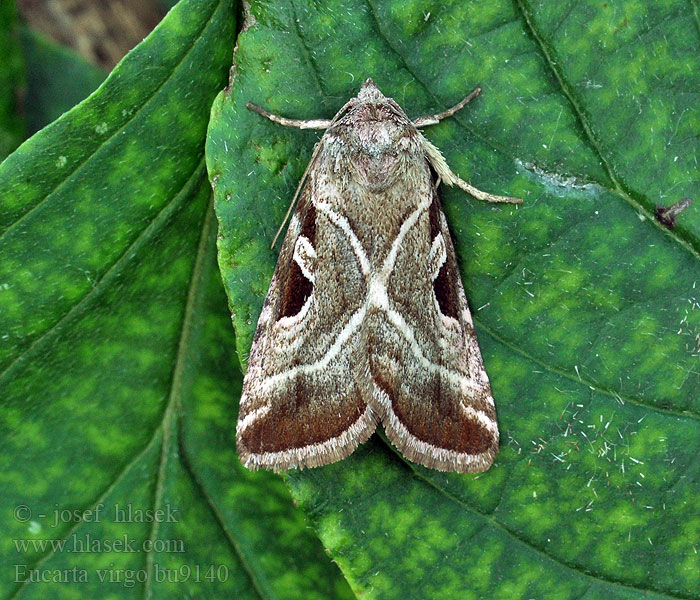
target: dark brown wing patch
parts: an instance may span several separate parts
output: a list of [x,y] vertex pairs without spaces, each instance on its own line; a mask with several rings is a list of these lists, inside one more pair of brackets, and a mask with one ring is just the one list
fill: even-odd
[[[323,407],[318,404],[319,389],[310,378],[298,377],[295,385],[287,388],[285,401],[276,404],[276,410],[263,417],[245,430],[241,436],[241,442],[251,452],[278,452],[302,448],[315,444],[319,444],[338,437],[360,419],[366,408],[363,402],[350,399],[345,403],[344,412],[335,414],[333,418],[327,418],[319,412]],[[295,395],[295,401],[292,401],[291,395]]]
[[[445,316],[457,319],[459,307],[459,299],[455,282],[459,275],[456,263],[449,260],[449,257],[441,267],[437,276],[433,282],[433,287],[441,313]],[[430,240],[434,240],[437,235],[441,233],[440,224],[440,217],[441,209],[439,200],[436,192],[434,190],[433,195],[433,200],[429,208],[430,230]]]
[[[382,370],[377,370],[373,375],[375,383],[388,397],[393,411],[399,421],[407,426],[412,435],[437,448],[448,448],[454,451],[474,455],[483,453],[493,447],[493,435],[475,419],[468,417],[461,408],[459,394],[448,385],[443,385],[440,376],[436,374],[428,378],[418,390],[415,385],[401,393],[402,382],[399,378],[392,381],[384,379]],[[430,399],[430,410],[425,410],[425,406],[415,401],[414,395],[418,391],[422,398]]]
[[[281,296],[279,313],[278,318],[291,317],[298,314],[313,290],[313,284],[303,273],[299,265],[293,259],[286,270],[284,280],[280,282]],[[314,246],[316,233],[316,210],[312,203],[308,202],[307,206],[299,210],[299,214],[304,215],[300,235],[306,237]]]

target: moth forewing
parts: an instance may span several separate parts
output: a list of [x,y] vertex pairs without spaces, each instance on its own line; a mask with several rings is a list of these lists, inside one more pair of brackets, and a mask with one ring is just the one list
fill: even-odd
[[326,247],[318,230],[328,225],[311,198],[317,175],[311,172],[286,235],[265,303],[256,330],[243,386],[237,430],[237,448],[243,464],[250,469],[265,468],[276,470],[323,465],[344,458],[371,435],[376,426],[376,416],[364,401],[353,373],[361,368],[362,357],[357,339],[360,335],[350,324],[361,305],[359,298],[331,297],[332,273],[327,273],[319,256]]
[[[371,435],[380,419],[391,442],[410,460],[440,470],[464,472],[484,471],[493,461],[499,445],[494,404],[463,289],[447,224],[436,193],[437,177],[492,202],[516,202],[520,200],[477,191],[450,171],[438,149],[428,142],[401,108],[367,79],[356,98],[351,99],[331,121],[295,121],[252,108],[279,124],[305,128],[326,127],[307,172],[256,330],[244,382],[237,431],[237,444],[241,460],[249,468],[283,469],[323,465],[346,457]],[[452,109],[416,120],[420,125],[433,123],[463,107],[464,101]]]

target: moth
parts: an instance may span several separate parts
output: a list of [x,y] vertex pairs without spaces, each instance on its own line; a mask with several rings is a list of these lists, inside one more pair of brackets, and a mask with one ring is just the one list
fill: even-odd
[[275,115],[249,103],[247,107],[277,123],[301,129],[325,129],[296,192],[298,202],[286,235],[255,333],[243,386],[237,430],[237,450],[245,467],[279,470],[319,466],[343,459],[369,438],[380,420],[388,438],[408,460],[443,471],[472,472],[487,470],[497,453],[499,437],[493,398],[482,360],[447,224],[437,193],[439,182],[458,186],[480,200],[519,203],[520,199],[497,196],[477,190],[452,172],[438,149],[419,130],[455,113],[481,92],[478,88],[450,110],[411,120],[394,100],[384,96],[370,78],[331,120],[294,120]]

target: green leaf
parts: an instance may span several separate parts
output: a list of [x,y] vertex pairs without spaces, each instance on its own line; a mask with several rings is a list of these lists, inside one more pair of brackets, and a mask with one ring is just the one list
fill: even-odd
[[279,478],[268,473],[251,474],[240,465],[234,452],[234,433],[241,374],[234,352],[235,341],[215,259],[216,227],[204,165],[204,141],[212,99],[225,84],[234,43],[235,5],[230,0],[183,0],[154,32],[124,59],[94,94],[23,144],[0,167],[0,511],[1,598],[235,597],[250,598],[349,597],[349,587],[327,557]]
[[177,4],[178,0],[160,0],[160,4],[164,10],[169,10],[171,9]]
[[356,592],[370,598],[700,598],[700,468],[697,458],[700,448],[700,282],[697,203],[684,213],[671,231],[654,220],[654,206],[700,194],[697,182],[700,64],[696,2],[512,2],[488,0],[439,4],[367,1],[346,3],[252,2],[247,27],[238,39],[233,89],[216,100],[207,145],[207,164],[215,186],[216,209],[220,224],[219,261],[234,317],[239,353],[245,359],[277,256],[268,248],[319,135],[275,125],[244,109],[247,101],[293,118],[330,118],[369,75],[412,116],[449,108],[479,84],[485,93],[453,118],[425,131],[457,172],[483,190],[524,197],[523,207],[492,208],[453,190],[443,189],[443,201],[461,264],[462,274],[497,405],[502,444],[495,466],[479,476],[440,473],[408,463],[377,436],[348,459],[334,465],[288,475],[289,484]]
[[12,0],[0,0],[0,58],[0,117],[0,162],[21,143],[25,134],[25,125],[20,112],[20,99],[25,77],[25,72],[19,42],[16,24],[17,19],[15,5]]
[[49,124],[89,95],[101,84],[106,75],[103,71],[85,60],[72,50],[61,46],[32,29],[26,27],[19,30],[27,73],[27,88],[25,102],[25,109],[28,131],[32,134]]

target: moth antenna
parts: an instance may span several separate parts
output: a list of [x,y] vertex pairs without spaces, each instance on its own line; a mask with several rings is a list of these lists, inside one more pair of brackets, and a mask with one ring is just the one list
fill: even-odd
[[[316,161],[321,146],[320,142],[315,145],[314,151],[305,171],[300,180],[282,223],[276,233],[271,244],[270,249],[274,248],[275,244],[290,216],[309,172]],[[284,118],[272,114],[248,102],[247,107],[255,112],[257,112],[273,121],[280,123],[284,125],[299,126],[293,123],[288,119],[286,123]],[[342,113],[350,106],[354,103],[354,99],[347,102],[334,117],[331,121],[323,121],[324,126],[317,128],[330,129],[340,118]],[[318,119],[315,123],[321,123]]]
[[455,184],[461,189],[462,189],[477,199],[493,203],[523,204],[523,200],[517,197],[501,196],[482,191],[471,185],[457,176],[456,176]]
[[282,125],[302,129],[326,129],[331,125],[331,120],[319,119],[305,120],[291,119],[271,113],[260,107],[249,102],[245,105],[249,109],[272,121]]
[[[316,119],[314,120],[305,120],[289,119],[269,112],[258,106],[249,102],[245,105],[248,109],[272,121],[285,126],[295,127],[301,129],[328,129],[335,119],[331,120]],[[269,249],[273,249],[277,240],[289,218],[300,193],[302,186],[305,181],[310,169],[314,162],[318,151],[318,144],[310,161],[298,185],[292,200],[289,206],[282,223],[276,233]]]
[[436,124],[446,118],[451,116],[468,104],[473,99],[481,93],[481,88],[477,87],[467,96],[461,101],[455,105],[437,114],[420,116],[412,120],[415,127],[422,127]]

